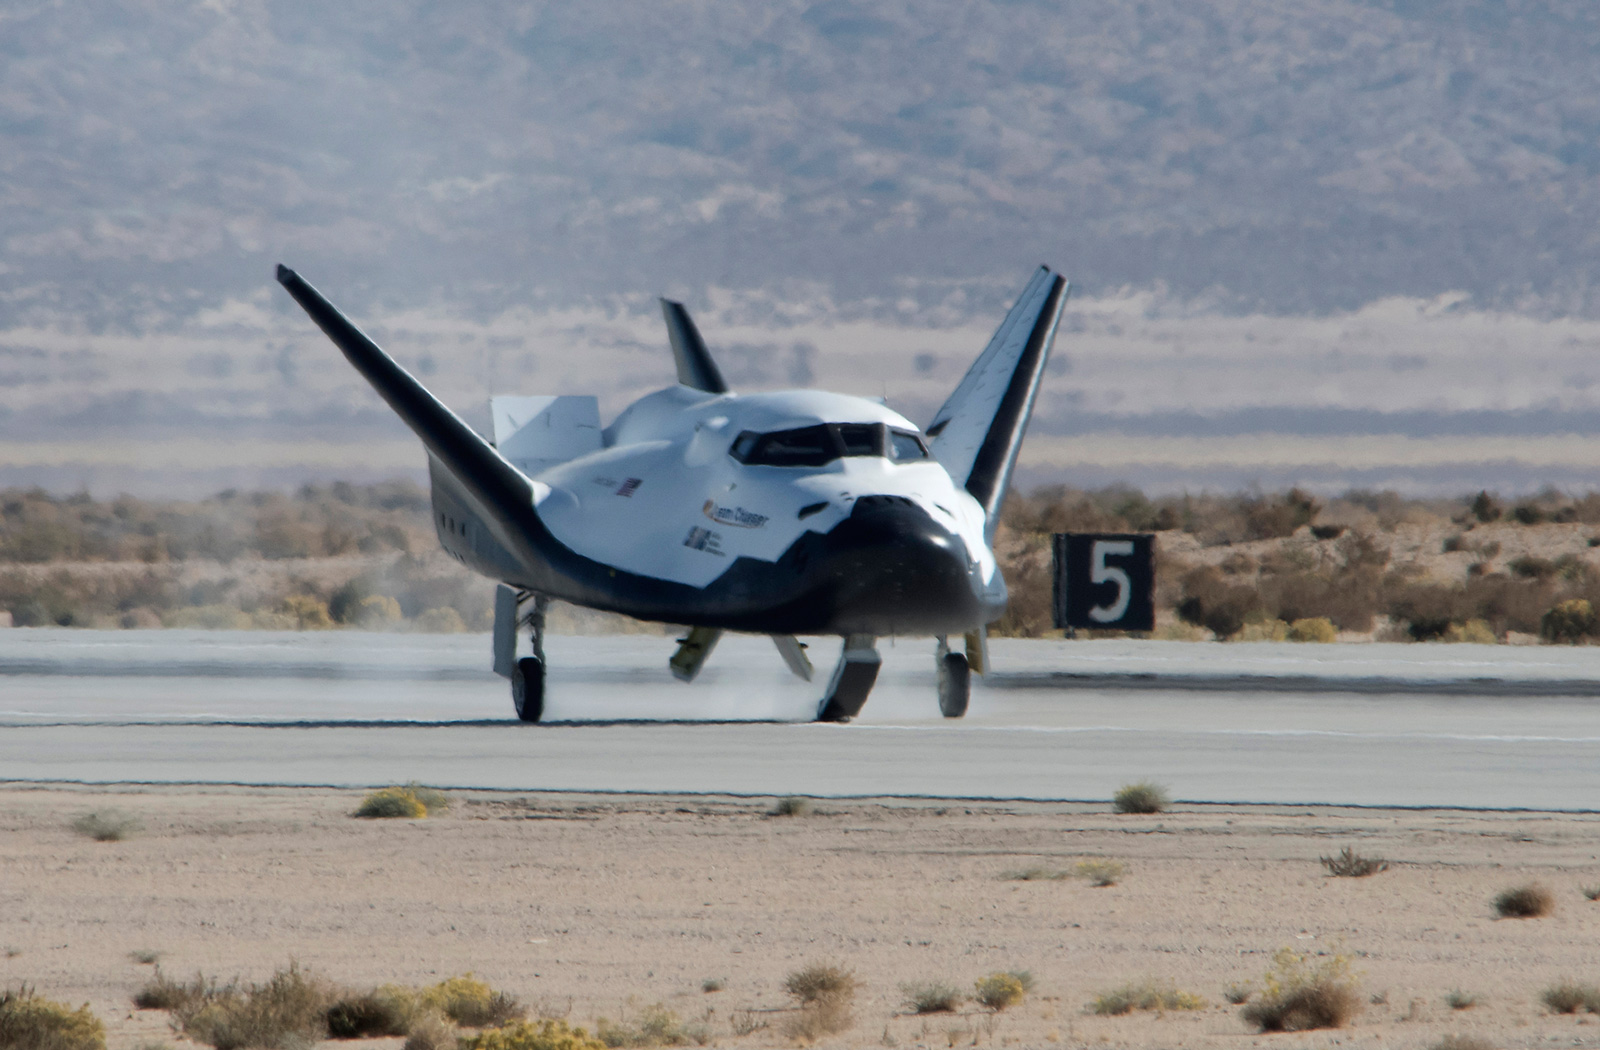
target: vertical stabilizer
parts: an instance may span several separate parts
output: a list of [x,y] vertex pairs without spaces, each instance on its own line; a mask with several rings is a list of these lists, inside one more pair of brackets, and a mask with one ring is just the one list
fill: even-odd
[[1039,268],[989,343],[926,429],[935,456],[948,471],[985,508],[988,534],[992,534],[1034,404],[1069,288],[1068,282],[1045,266]]
[[728,393],[728,388],[694,323],[683,304],[662,298],[661,303],[676,364],[678,381],[681,385],[715,394]]

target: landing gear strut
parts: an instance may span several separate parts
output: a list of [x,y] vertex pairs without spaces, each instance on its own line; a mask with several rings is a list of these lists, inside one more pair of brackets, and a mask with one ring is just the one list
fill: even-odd
[[819,705],[816,720],[822,722],[848,722],[859,714],[875,682],[881,666],[881,658],[875,647],[875,639],[869,635],[850,635],[845,638],[841,658],[834,671],[826,694]]
[[966,654],[949,650],[945,637],[939,636],[936,653],[938,693],[940,711],[945,718],[962,718],[967,710],[970,698],[970,677],[971,671]]
[[[510,679],[513,704],[519,720],[526,722],[539,722],[544,710],[545,658],[542,646],[545,616],[550,600],[544,596],[500,585],[496,592],[494,635],[494,670]],[[518,634],[524,626],[530,633],[532,656],[520,658],[516,655]]]

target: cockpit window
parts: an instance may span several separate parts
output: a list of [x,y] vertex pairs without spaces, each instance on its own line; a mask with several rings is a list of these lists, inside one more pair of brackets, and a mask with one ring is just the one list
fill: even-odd
[[754,436],[745,455],[739,456],[738,450],[750,433],[742,434],[735,446],[735,455],[747,464],[779,466],[822,466],[838,457],[837,443],[828,426],[820,425]]
[[763,434],[751,431],[742,432],[730,448],[730,455],[746,465],[817,467],[847,456],[885,456],[899,463],[928,458],[927,449],[918,436],[908,431],[892,430],[881,424],[848,424],[825,424]]
[[873,456],[882,454],[882,440],[884,428],[880,425],[866,424],[840,424],[837,429],[846,456]]
[[890,432],[890,458],[899,461],[910,461],[928,458],[928,453],[920,438],[908,432],[896,430]]

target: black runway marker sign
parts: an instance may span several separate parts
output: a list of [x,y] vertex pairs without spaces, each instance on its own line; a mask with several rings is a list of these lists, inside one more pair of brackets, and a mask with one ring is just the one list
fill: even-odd
[[1150,632],[1154,627],[1154,564],[1153,535],[1145,534],[1058,533],[1053,535],[1053,587],[1054,625],[1061,629],[1077,628]]

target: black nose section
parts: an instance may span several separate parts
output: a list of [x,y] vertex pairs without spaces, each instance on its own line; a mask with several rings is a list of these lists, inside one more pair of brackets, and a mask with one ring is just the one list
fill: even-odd
[[851,515],[822,538],[820,563],[833,585],[835,630],[874,635],[959,633],[976,627],[981,613],[964,542],[906,497],[875,495],[856,498]]

